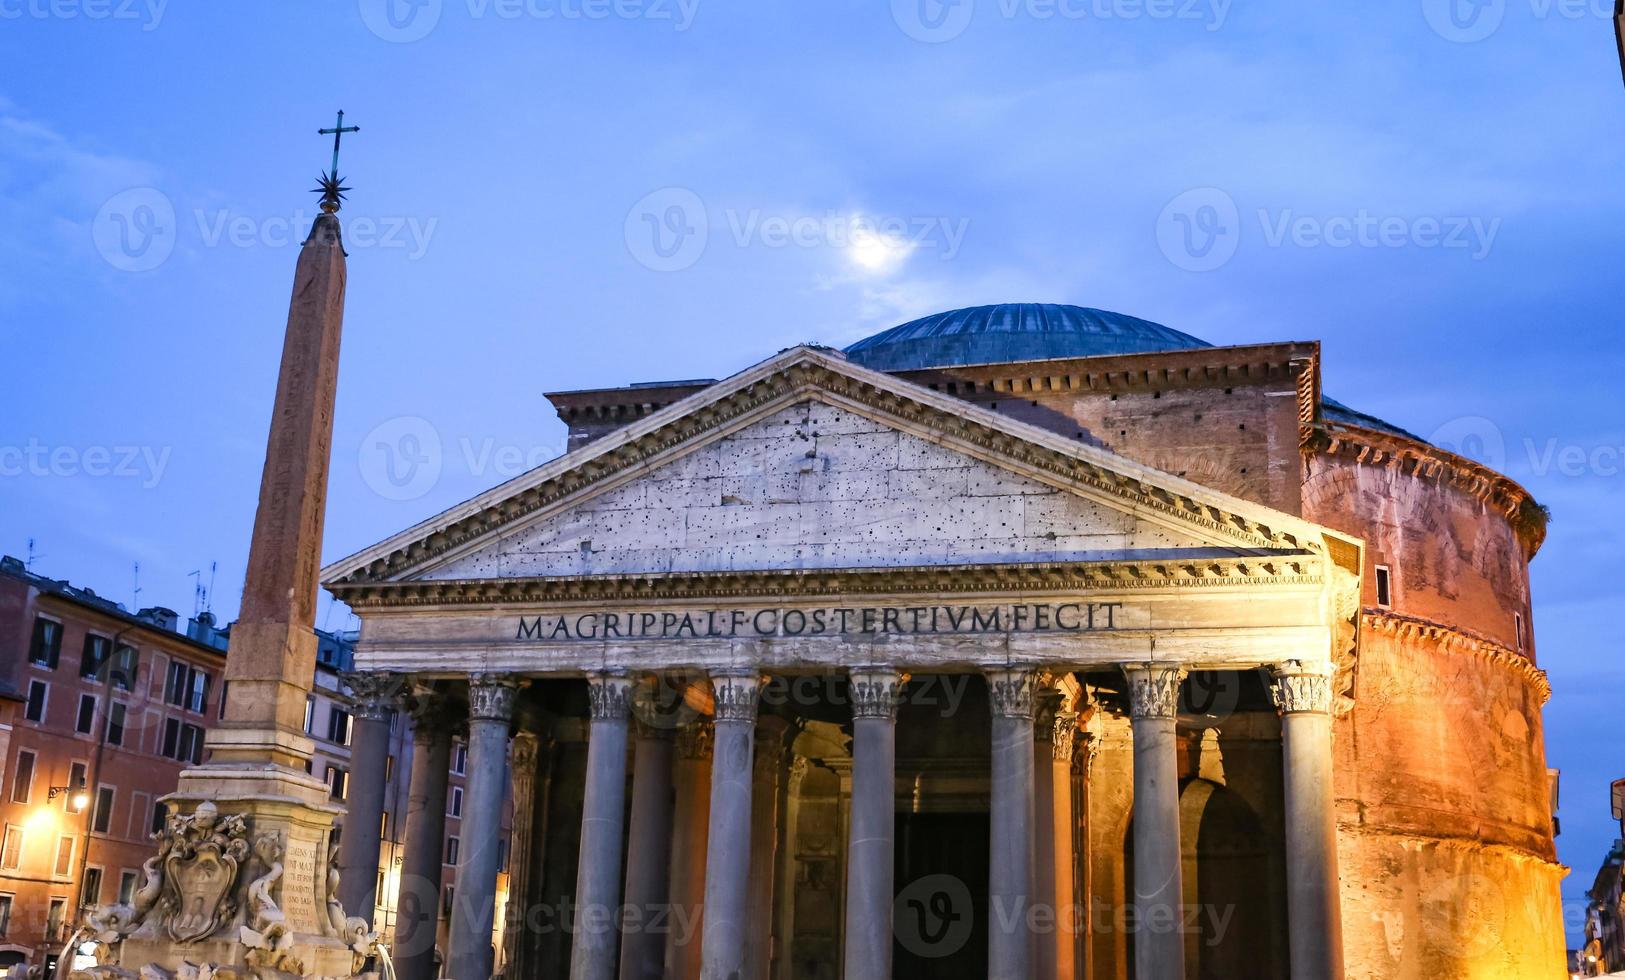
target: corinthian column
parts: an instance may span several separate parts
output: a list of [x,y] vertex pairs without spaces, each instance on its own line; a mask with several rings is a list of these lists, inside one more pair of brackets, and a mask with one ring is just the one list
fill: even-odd
[[1181,911],[1183,896],[1179,813],[1176,723],[1179,691],[1184,669],[1160,664],[1136,664],[1123,666],[1128,679],[1132,718],[1134,785],[1133,808],[1134,903],[1136,912],[1135,960],[1137,980],[1183,980],[1185,974]]
[[339,862],[341,870],[340,901],[346,911],[371,923],[375,910],[390,731],[389,718],[401,686],[400,676],[384,673],[349,673],[342,678],[350,693],[353,718],[350,780],[345,832],[341,837]]
[[989,936],[988,980],[1031,980],[1033,941],[1027,920],[1032,893],[1034,802],[1033,671],[1025,669],[1001,669],[986,673],[992,711],[991,804]]
[[504,954],[501,961],[503,970],[508,976],[522,976],[528,957],[523,935],[532,897],[531,874],[538,823],[537,803],[537,778],[539,765],[544,749],[540,738],[532,732],[523,731],[513,735],[511,751],[511,777],[513,815],[509,853],[508,926],[504,931]]
[[679,727],[676,743],[678,758],[674,770],[674,799],[670,885],[670,927],[665,939],[664,980],[690,980],[700,974],[702,945],[700,935],[705,894],[713,743],[713,722],[702,718]]
[[666,938],[672,928],[668,911],[673,840],[673,742],[680,716],[675,710],[662,710],[645,686],[638,693],[631,813],[628,837],[625,902],[632,917],[621,940],[620,980],[661,980]]
[[1295,980],[1342,980],[1343,970],[1333,782],[1331,665],[1292,661],[1275,667],[1272,693],[1282,717],[1289,922],[1290,973]]
[[853,710],[853,754],[847,873],[844,980],[889,980],[892,974],[895,801],[895,725],[902,677],[895,671],[882,669],[866,669],[852,672],[850,687]]
[[494,952],[492,944],[506,771],[508,732],[518,688],[517,680],[507,675],[473,674],[469,686],[469,744],[466,798],[461,827],[461,860],[450,934],[447,977],[457,978],[487,978],[492,975]]
[[774,886],[777,867],[777,837],[779,814],[780,781],[784,774],[788,723],[782,718],[770,716],[761,719],[757,726],[753,773],[751,836],[751,862],[747,892],[748,921],[744,980],[770,980],[774,915]]
[[627,675],[606,673],[588,676],[590,714],[587,769],[576,891],[577,917],[572,946],[571,980],[611,980],[615,975],[616,925],[621,883],[621,847],[623,834],[631,679]]
[[747,901],[750,860],[753,742],[760,678],[754,674],[720,674],[712,676],[715,710],[713,760],[706,869],[701,980],[739,980],[743,977],[746,933],[749,923]]
[[398,980],[432,980],[436,976],[435,955],[447,808],[447,789],[453,728],[443,696],[422,690],[412,696],[413,749],[394,940],[392,951]]
[[1071,771],[1076,717],[1062,691],[1050,691],[1043,696],[1035,725],[1035,789],[1034,878],[1035,906],[1042,908],[1041,929],[1035,945],[1034,976],[1040,980],[1073,980],[1075,972],[1076,940],[1074,878],[1074,822]]

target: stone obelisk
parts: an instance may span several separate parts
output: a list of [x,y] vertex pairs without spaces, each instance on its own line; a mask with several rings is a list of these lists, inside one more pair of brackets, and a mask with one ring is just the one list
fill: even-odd
[[315,746],[303,727],[307,695],[312,690],[316,643],[313,631],[347,266],[337,212],[343,191],[335,171],[323,179],[323,210],[299,253],[239,620],[231,628],[224,720],[205,738],[210,760],[181,774],[177,791],[166,799],[170,814],[155,861],[148,862],[148,884],[131,907],[117,907],[91,917],[106,947],[104,976],[152,966],[179,972],[184,964],[211,965],[248,977],[345,977],[353,975],[371,944],[364,922],[346,917],[335,896],[330,860],[335,814],[325,781],[305,771]]

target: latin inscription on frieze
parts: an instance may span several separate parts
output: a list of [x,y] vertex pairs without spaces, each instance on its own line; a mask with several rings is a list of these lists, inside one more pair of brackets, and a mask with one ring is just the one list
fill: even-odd
[[513,640],[551,642],[657,639],[661,640],[802,637],[861,639],[892,635],[971,635],[1001,633],[1107,632],[1131,628],[1132,611],[1119,602],[1072,602],[983,605],[913,605],[909,606],[781,608],[656,611],[633,610],[576,612],[519,617],[510,634]]

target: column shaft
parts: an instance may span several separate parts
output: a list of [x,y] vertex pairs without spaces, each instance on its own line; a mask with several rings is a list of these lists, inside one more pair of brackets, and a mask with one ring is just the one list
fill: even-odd
[[1076,980],[1080,930],[1083,914],[1076,888],[1076,817],[1071,777],[1076,715],[1070,712],[1061,712],[1055,718],[1052,729],[1050,758],[1039,763],[1049,765],[1052,790],[1052,850],[1054,858],[1053,892],[1056,911],[1055,930],[1053,934],[1055,953],[1055,977],[1059,980]]
[[625,675],[600,674],[588,677],[591,718],[588,743],[587,773],[577,874],[575,927],[572,941],[571,980],[611,980],[615,976],[617,939],[616,926],[621,894],[621,853],[624,819],[629,710],[632,681]]
[[534,900],[533,868],[536,863],[534,852],[539,845],[538,830],[546,821],[540,805],[545,805],[545,795],[538,792],[538,774],[545,749],[540,738],[532,732],[522,731],[513,736],[511,753],[511,795],[513,810],[509,859],[508,901],[503,955],[498,966],[510,977],[524,976],[529,957],[524,935],[531,905]]
[[435,954],[444,845],[452,732],[441,696],[421,693],[413,697],[413,747],[394,940],[391,951],[398,980],[432,980],[436,977]]
[[1075,829],[1071,771],[1076,718],[1065,695],[1058,691],[1045,694],[1035,727],[1035,809],[1034,860],[1035,924],[1039,926],[1034,959],[1035,977],[1039,980],[1075,980],[1079,913],[1074,885]]
[[1008,669],[988,672],[988,685],[992,709],[991,799],[989,937],[988,980],[1031,980],[1033,938],[1028,919],[1032,890],[1034,802],[1033,673],[1029,670]]
[[784,773],[785,743],[788,724],[778,716],[759,719],[755,734],[756,743],[753,764],[751,839],[751,863],[747,893],[748,916],[744,980],[770,980],[774,918],[774,886],[777,864],[780,782]]
[[673,730],[639,724],[634,753],[634,768],[625,893],[625,900],[630,913],[627,932],[622,936],[619,980],[661,980],[666,938],[673,925],[668,911],[673,834]]
[[701,964],[701,933],[707,859],[713,736],[712,723],[707,719],[685,724],[678,732],[673,782],[674,805],[670,871],[669,930],[665,938],[665,965],[663,980],[688,980],[699,975]]
[[1135,934],[1135,974],[1138,980],[1183,980],[1185,973],[1181,912],[1183,898],[1176,726],[1179,687],[1184,671],[1169,666],[1145,664],[1124,667],[1129,683],[1132,715],[1134,788],[1133,817]]
[[471,680],[468,769],[464,815],[462,819],[458,886],[452,911],[447,976],[459,980],[491,977],[494,960],[493,942],[496,886],[500,863],[501,820],[506,790],[508,734],[518,684],[511,678],[499,675],[475,675]]
[[754,731],[759,680],[755,675],[722,675],[712,677],[715,705],[715,749],[713,758],[705,886],[701,980],[739,980],[743,977],[746,934],[749,922],[747,903],[750,855]]
[[1282,714],[1286,851],[1289,910],[1289,950],[1293,980],[1342,980],[1343,970],[1333,771],[1330,669],[1293,662],[1277,668],[1273,693]]
[[353,718],[349,791],[339,857],[341,872],[340,902],[347,914],[373,923],[382,837],[380,831],[385,800],[387,763],[389,748],[389,717],[395,693],[400,688],[399,678],[390,674],[347,674],[343,679],[352,696]]
[[845,947],[845,980],[889,980],[892,970],[895,807],[895,728],[901,677],[893,671],[865,670],[852,673],[850,689],[853,706],[853,757],[847,871]]

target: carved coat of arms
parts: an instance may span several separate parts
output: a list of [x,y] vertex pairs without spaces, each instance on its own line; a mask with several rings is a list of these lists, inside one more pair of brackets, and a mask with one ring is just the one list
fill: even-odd
[[205,801],[190,815],[172,817],[166,835],[168,845],[163,856],[166,893],[163,898],[164,927],[170,938],[179,943],[191,943],[207,938],[229,921],[237,912],[233,891],[243,862],[250,850],[243,816],[220,817],[214,805]]

